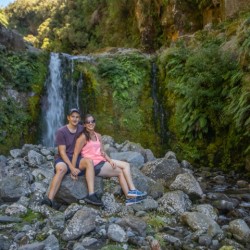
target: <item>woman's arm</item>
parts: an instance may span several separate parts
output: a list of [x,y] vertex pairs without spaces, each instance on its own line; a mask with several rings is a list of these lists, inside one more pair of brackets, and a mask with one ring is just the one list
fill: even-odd
[[101,146],[100,151],[102,155],[110,164],[113,168],[117,168],[116,167],[115,161],[114,163],[111,158],[108,156],[104,150],[104,145],[103,147],[102,139],[100,134],[97,134],[99,140],[101,144]]

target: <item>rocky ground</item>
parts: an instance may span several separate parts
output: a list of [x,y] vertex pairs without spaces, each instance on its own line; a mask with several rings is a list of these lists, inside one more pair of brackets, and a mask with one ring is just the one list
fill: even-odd
[[41,145],[30,145],[26,144],[20,149],[14,149],[10,151],[10,156],[0,156],[0,249],[4,250],[11,249],[29,250],[50,249],[71,249],[75,250],[94,249],[143,249],[148,250],[171,249],[250,249],[250,185],[246,178],[234,172],[224,173],[206,168],[194,169],[186,160],[178,161],[174,152],[167,152],[165,157],[156,159],[150,150],[143,148],[139,145],[128,141],[118,145],[110,136],[103,136],[106,152],[114,159],[125,160],[130,163],[134,182],[137,188],[148,193],[148,197],[142,203],[129,206],[125,206],[125,198],[116,178],[107,179],[95,178],[95,188],[98,194],[102,196],[104,207],[96,207],[85,203],[83,198],[87,195],[86,180],[78,178],[77,182],[66,176],[56,197],[57,209],[39,205],[41,200],[48,189],[50,181],[53,175],[53,160],[55,152],[55,148],[46,148]]

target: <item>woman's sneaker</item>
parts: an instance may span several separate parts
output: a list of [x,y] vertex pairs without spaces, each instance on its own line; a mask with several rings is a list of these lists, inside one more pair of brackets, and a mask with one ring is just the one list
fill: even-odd
[[143,201],[143,198],[127,198],[126,201],[126,206],[127,206],[139,203]]
[[99,206],[103,206],[103,202],[101,200],[96,194],[95,192],[94,194],[88,195],[83,199],[88,203]]
[[130,190],[127,195],[127,197],[132,197],[130,198],[135,197],[146,197],[147,195],[147,193],[146,192],[142,192],[136,189],[134,190]]

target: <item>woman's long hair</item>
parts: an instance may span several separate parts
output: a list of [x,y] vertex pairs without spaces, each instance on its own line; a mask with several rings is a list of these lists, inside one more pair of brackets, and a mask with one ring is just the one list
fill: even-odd
[[[84,125],[83,133],[86,137],[87,141],[91,140],[90,139],[90,135],[85,126]],[[92,116],[94,115],[88,114],[87,113],[84,117],[83,121],[84,123],[85,125],[85,123],[89,117],[93,117],[91,118],[96,119]]]

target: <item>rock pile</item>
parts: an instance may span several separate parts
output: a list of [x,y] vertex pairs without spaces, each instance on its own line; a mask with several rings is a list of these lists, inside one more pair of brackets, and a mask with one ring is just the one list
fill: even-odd
[[0,155],[0,249],[6,250],[11,249],[29,250],[36,249],[71,249],[75,250],[94,249],[146,249],[150,250],[171,249],[250,249],[250,206],[249,183],[232,172],[227,175],[221,172],[213,172],[209,169],[203,168],[196,170],[186,161],[178,161],[174,152],[167,152],[163,158],[156,159],[151,151],[143,148],[138,144],[127,141],[118,145],[110,136],[103,136],[106,152],[113,158],[130,162],[134,183],[137,188],[148,193],[148,197],[141,203],[130,206],[125,206],[125,198],[116,178],[105,179],[97,177],[95,181],[95,188],[98,194],[102,196],[104,207],[100,208],[86,204],[83,199],[87,194],[85,178],[74,181],[68,176],[65,177],[56,198],[58,210],[39,204],[48,189],[50,181],[54,174],[53,163],[55,148],[46,148],[41,145],[32,145],[26,144],[20,149],[12,149],[8,157]]

